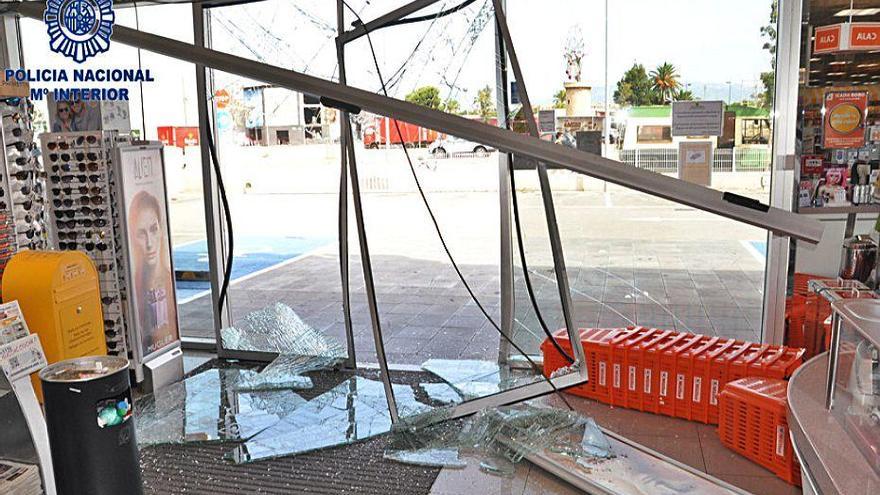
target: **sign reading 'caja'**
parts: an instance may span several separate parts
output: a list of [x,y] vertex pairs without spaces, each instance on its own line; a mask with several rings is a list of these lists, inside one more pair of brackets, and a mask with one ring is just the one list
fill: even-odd
[[47,27],[50,49],[80,63],[99,53],[106,52],[109,48],[115,16],[112,7],[112,0],[47,0],[44,15],[44,21]]

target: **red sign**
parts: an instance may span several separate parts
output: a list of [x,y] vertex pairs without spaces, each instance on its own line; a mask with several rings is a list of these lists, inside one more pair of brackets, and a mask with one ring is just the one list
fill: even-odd
[[802,158],[802,163],[801,176],[820,175],[823,171],[823,155],[804,155]]
[[231,97],[227,90],[223,89],[220,89],[216,91],[215,90],[214,99],[217,109],[222,109],[227,107],[230,101]]
[[824,115],[823,144],[824,148],[858,148],[864,146],[866,127],[866,113],[868,97],[867,92],[843,91],[843,92],[827,92],[824,99]]
[[171,126],[162,126],[157,128],[158,139],[166,146],[174,146],[182,148],[199,145],[199,128],[194,126],[177,127]]
[[176,146],[183,148],[190,146],[199,146],[199,127],[175,127],[175,140]]
[[880,23],[852,23],[850,30],[850,48],[854,50],[871,50],[880,48]]
[[827,26],[817,27],[814,32],[814,36],[815,36],[813,53],[827,53],[837,51],[841,49],[841,42],[842,24],[836,24]]
[[170,126],[162,126],[157,128],[157,132],[158,138],[165,146],[174,146],[175,144],[174,127]]

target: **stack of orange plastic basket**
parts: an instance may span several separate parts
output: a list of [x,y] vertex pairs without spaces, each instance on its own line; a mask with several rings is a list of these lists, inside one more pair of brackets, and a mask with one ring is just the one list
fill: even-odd
[[774,472],[779,477],[792,484],[800,486],[801,482],[799,465],[795,456],[788,431],[786,412],[787,406],[786,392],[788,381],[769,378],[747,377],[726,384],[719,397],[720,413],[718,433],[722,443],[727,447]]
[[[718,396],[722,387],[728,382],[748,376],[784,379],[790,376],[802,362],[803,349],[752,343],[738,340],[642,327],[629,327],[614,329],[581,329],[579,333],[584,351],[589,374],[588,383],[567,389],[569,393],[598,400],[609,404],[712,424],[718,423]],[[548,339],[542,345],[544,360],[544,373],[549,377],[555,370],[569,365]],[[572,347],[565,329],[556,332],[555,337],[560,346],[570,355]]]
[[[809,287],[810,280],[819,280],[833,284],[835,280],[814,274],[795,273],[794,278],[793,295],[786,300],[785,321],[785,343],[790,346],[805,347],[804,359],[808,359],[828,349],[831,335],[830,321],[831,311],[830,301],[821,295],[813,291]],[[839,298],[855,297],[845,290],[834,291]],[[860,291],[857,297],[875,297],[870,291]],[[842,284],[850,281],[836,281]]]

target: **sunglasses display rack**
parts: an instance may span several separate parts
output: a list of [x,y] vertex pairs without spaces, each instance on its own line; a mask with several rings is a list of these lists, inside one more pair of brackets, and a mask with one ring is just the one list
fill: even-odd
[[104,317],[104,326],[109,354],[131,357],[127,341],[125,275],[121,248],[121,229],[113,207],[116,203],[112,158],[114,145],[125,140],[115,132],[90,131],[83,132],[43,133],[41,137],[47,177],[47,207],[49,211],[49,240],[53,248],[60,250],[76,250],[84,252],[93,260],[98,271]]
[[0,212],[0,280],[8,262],[17,251],[17,242],[15,232],[15,225],[12,216],[5,212]]
[[4,146],[2,174],[0,193],[0,212],[7,212],[12,218],[15,234],[15,250],[30,249],[39,250],[46,249],[48,245],[44,199],[45,179],[37,147],[34,141],[33,116],[33,106],[29,99],[16,97],[0,98],[0,113],[3,123],[1,136]]

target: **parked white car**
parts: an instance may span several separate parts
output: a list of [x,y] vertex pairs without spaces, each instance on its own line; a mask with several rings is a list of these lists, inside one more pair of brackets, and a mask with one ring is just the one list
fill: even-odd
[[429,145],[428,150],[431,155],[437,158],[444,158],[452,155],[464,153],[472,153],[480,156],[484,156],[495,149],[491,147],[464,139],[452,136],[448,136],[439,138]]

